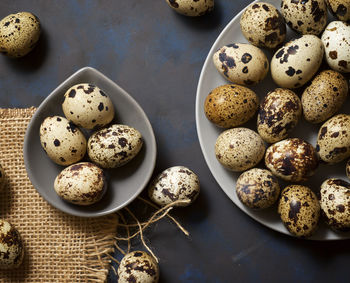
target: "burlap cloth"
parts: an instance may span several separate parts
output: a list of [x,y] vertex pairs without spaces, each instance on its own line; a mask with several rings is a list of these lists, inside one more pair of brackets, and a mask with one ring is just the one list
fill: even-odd
[[36,108],[27,109],[0,109],[0,163],[4,168],[7,179],[7,184],[4,190],[0,194],[0,205],[1,217],[9,221],[17,227],[24,241],[25,249],[25,259],[20,268],[12,271],[0,271],[0,282],[105,282],[108,273],[110,258],[105,255],[113,251],[113,248],[118,221],[117,214],[96,218],[81,218],[68,215],[50,206],[35,190],[27,176],[23,159],[23,144],[25,132],[28,124]]

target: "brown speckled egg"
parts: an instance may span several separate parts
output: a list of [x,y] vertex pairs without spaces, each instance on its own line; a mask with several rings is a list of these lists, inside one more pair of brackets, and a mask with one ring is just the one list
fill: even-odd
[[194,172],[187,168],[183,166],[175,166],[165,170],[154,179],[151,183],[148,189],[148,192],[150,199],[159,205],[163,206],[171,203],[178,200],[188,200],[188,203],[181,203],[176,206],[186,206],[190,204],[198,197],[200,190],[200,185],[198,177]]
[[331,11],[333,15],[337,17],[337,19],[341,20],[342,21],[349,21],[350,19],[350,0],[326,0],[329,10]]
[[47,154],[51,160],[60,165],[70,165],[79,161],[83,158],[86,152],[86,141],[85,137],[82,133],[73,123],[68,121],[66,118],[58,116],[53,116],[51,117],[47,117],[42,123],[40,127],[40,138],[41,144],[44,150]]
[[269,63],[266,56],[262,50],[250,44],[236,43],[238,44],[230,44],[222,47],[214,53],[213,58],[214,65],[221,74],[228,80],[234,83],[245,85],[253,85],[258,83],[266,77],[269,69]]
[[341,107],[345,101],[347,97],[348,93],[348,84],[346,79],[339,73],[335,71],[331,70],[326,70],[317,75],[312,81],[310,86],[307,87],[303,92],[301,100],[303,109],[304,118],[309,122],[314,123],[318,123],[322,122],[326,120],[335,114]]
[[317,198],[314,192],[309,188],[305,186],[297,185],[290,185],[282,190],[280,199],[278,207],[278,212],[283,223],[290,233],[298,237],[306,237],[310,236],[314,233],[317,228],[320,215],[320,206]]
[[92,134],[88,140],[87,150],[90,160],[103,168],[116,168],[124,165],[130,161],[138,154],[142,147],[143,142],[141,133],[135,128],[125,125],[114,124],[106,128],[104,128]]
[[273,176],[271,172],[265,169],[253,168],[241,174],[237,180],[236,185],[236,192],[239,199],[243,204],[253,209],[264,209],[269,207],[275,203],[278,198],[280,192],[280,188],[277,179]]
[[316,35],[303,35],[301,37],[288,42],[282,47],[276,51],[271,61],[271,74],[273,79],[280,87],[289,88],[297,88],[302,86],[313,77],[321,65],[324,51],[324,48],[321,40]]
[[306,181],[309,177],[313,175],[318,166],[318,160],[316,152],[312,145],[305,141],[299,138],[288,138],[290,139],[283,140],[272,145],[266,150],[265,163],[268,169],[270,169],[273,174],[282,179],[287,181],[298,182]]
[[318,133],[316,149],[321,159],[325,162],[330,164],[334,164],[342,161],[350,157],[350,115],[342,114],[338,114],[325,122],[320,128]]
[[326,219],[326,222],[332,229],[340,231],[350,231],[350,183],[344,181],[340,179],[335,179],[331,178],[324,181],[321,186],[320,195],[320,204],[322,212]]
[[240,22],[241,30],[246,39],[252,44],[259,47],[271,48],[271,49],[275,48],[284,41],[286,34],[286,27],[285,22],[282,16],[278,10],[272,5],[268,3],[262,2],[258,2],[252,4],[246,8],[241,17]]
[[259,109],[257,121],[257,128],[260,135],[267,143],[274,143],[286,138],[291,131],[295,128],[302,114],[302,106],[299,98],[293,91],[286,89],[278,88],[273,91],[269,92],[262,102]]
[[327,8],[326,4],[324,0],[301,1],[289,0],[282,0],[281,5],[281,12],[290,28],[302,34],[312,34],[317,35],[321,33],[324,29],[327,23]]
[[74,164],[62,170],[56,178],[54,184],[54,188],[56,192],[60,197],[69,202],[80,205],[90,205],[99,201],[102,197],[106,190],[106,183],[104,174],[102,169],[92,163],[88,162],[82,162],[80,163]]
[[134,251],[125,255],[119,265],[117,273],[118,275],[118,283],[128,283],[132,282],[137,283],[157,283],[159,280],[159,268],[157,263],[155,259],[149,254],[143,251]]
[[258,108],[259,102],[258,97],[255,92],[246,87],[233,84],[229,84],[220,86],[211,91],[207,97],[204,104],[204,108],[206,116],[211,122],[220,127],[227,128],[235,127],[244,124],[254,116]]
[[40,23],[38,18],[31,13],[27,12],[20,12],[15,14],[11,14],[7,16],[0,21],[0,52],[10,57],[20,57],[24,56],[30,52],[35,46],[39,39],[41,31]]
[[328,64],[333,70],[346,73],[350,73],[350,24],[340,21],[334,21],[329,23],[322,35],[321,39],[325,47],[325,54],[326,60]]
[[253,167],[259,163],[263,157],[265,152],[265,145],[263,141],[259,135],[254,131],[250,129],[246,128],[235,128],[224,131],[220,134],[216,141],[215,148],[215,154],[217,159],[223,166],[232,171],[241,172]]
[[16,268],[20,266],[23,260],[24,256],[24,248],[21,236],[16,228],[6,220],[0,219],[0,269],[12,269]]
[[206,14],[213,10],[214,6],[214,0],[166,0],[166,1],[171,8],[180,14],[193,17],[205,15]]
[[111,122],[114,117],[114,107],[112,102],[105,92],[98,87],[92,84],[82,83],[73,86],[66,91],[62,105],[62,109],[67,119],[79,126],[87,129],[91,129],[104,126]]

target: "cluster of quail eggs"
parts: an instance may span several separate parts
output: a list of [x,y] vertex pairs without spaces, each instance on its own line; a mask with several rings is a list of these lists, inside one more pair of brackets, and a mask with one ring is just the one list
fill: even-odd
[[[49,158],[58,165],[67,166],[58,175],[54,182],[54,189],[61,198],[69,202],[79,205],[90,205],[95,203],[103,197],[107,187],[104,169],[115,168],[122,166],[131,161],[141,150],[143,143],[142,135],[138,130],[127,125],[113,123],[115,110],[112,102],[108,95],[96,85],[85,83],[79,83],[69,88],[64,95],[63,99],[62,108],[65,117],[61,116],[51,116],[44,119],[40,127],[40,139],[41,145]],[[82,129],[85,129],[85,133],[90,134],[87,141]],[[83,159],[87,153],[88,157],[87,161]]]
[[[280,10],[266,2],[254,2],[243,11],[240,20],[241,31],[249,43],[232,42],[221,47],[213,54],[213,63],[217,70],[229,82],[213,89],[208,95],[204,103],[204,112],[209,121],[224,130],[217,138],[215,145],[215,157],[221,165],[234,172],[242,172],[236,182],[236,191],[238,199],[248,208],[257,210],[275,207],[284,225],[291,234],[300,237],[309,237],[316,231],[321,214],[330,228],[336,231],[350,230],[350,183],[340,179],[332,178],[325,180],[320,187],[311,188],[302,184],[316,173],[319,163],[332,164],[346,161],[350,156],[350,115],[337,113],[347,98],[349,90],[348,81],[344,74],[350,73],[350,26],[346,21],[350,21],[350,1],[326,1],[322,0],[306,1],[281,0]],[[320,124],[316,143],[314,145],[299,137],[290,137],[291,132],[301,123]],[[258,84],[265,79],[269,71],[277,88],[271,90],[261,98],[249,87]],[[294,31],[294,38],[285,44],[287,26]],[[242,126],[256,116],[256,129]],[[329,21],[328,9],[337,18],[333,21]],[[348,178],[350,176],[350,159],[346,166]],[[272,56],[270,62],[265,53]],[[329,67],[320,68],[322,64]]]

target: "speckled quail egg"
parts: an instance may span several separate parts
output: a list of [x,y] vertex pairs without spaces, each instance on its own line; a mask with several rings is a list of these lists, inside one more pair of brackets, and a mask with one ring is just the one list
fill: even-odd
[[166,0],[166,1],[171,8],[182,15],[194,17],[197,16],[201,16],[213,10],[214,6],[214,0]]
[[307,237],[312,235],[318,227],[318,223],[320,215],[320,205],[318,201],[317,197],[313,191],[309,188],[305,186],[297,185],[290,185],[282,190],[280,199],[278,207],[278,212],[283,223],[290,233],[298,237]]
[[303,93],[301,99],[304,117],[308,122],[315,123],[323,122],[335,114],[341,107],[347,98],[348,92],[348,84],[346,79],[338,72],[331,70],[327,70],[320,73],[312,80],[311,85],[306,88]]
[[0,191],[5,187],[6,181],[6,177],[5,172],[2,166],[0,164]]
[[326,0],[329,10],[331,11],[333,15],[337,17],[337,19],[341,20],[342,21],[349,21],[350,19],[350,0]]
[[324,48],[321,40],[316,35],[303,35],[301,37],[288,42],[275,53],[271,61],[271,74],[273,79],[280,87],[289,88],[297,88],[302,86],[313,77],[321,65],[324,51]]
[[92,163],[88,162],[80,162],[67,167],[59,173],[54,182],[54,188],[56,192],[60,197],[69,202],[80,205],[89,205],[95,203],[101,199],[106,190],[106,183],[104,174],[102,169]]
[[274,204],[277,200],[280,192],[280,188],[277,180],[269,170],[257,168],[253,168],[247,171],[246,171],[239,176],[236,183],[236,192],[239,199],[242,203],[250,208],[255,209],[264,209],[269,207]]
[[325,47],[325,54],[326,60],[328,64],[333,70],[346,73],[350,73],[350,24],[340,21],[334,21],[329,23],[322,35],[321,39]]
[[218,137],[216,141],[215,148],[215,154],[218,161],[226,168],[232,171],[241,172],[239,171],[244,171],[253,167],[259,163],[263,157],[265,152],[265,145],[261,137],[254,131],[250,129],[246,128],[234,128],[225,131],[221,133]]
[[259,47],[271,48],[271,49],[275,48],[284,41],[286,34],[286,27],[285,22],[282,16],[278,10],[272,5],[268,3],[262,2],[256,2],[247,7],[243,13],[240,20],[240,24],[241,30],[246,39],[252,44]]
[[88,144],[87,149],[90,160],[103,168],[116,168],[124,165],[130,161],[138,154],[142,147],[143,141],[141,133],[136,129],[126,125],[114,124],[92,134],[88,140]]
[[118,275],[118,283],[128,283],[132,282],[137,283],[157,283],[159,280],[159,268],[157,263],[155,259],[149,254],[143,251],[134,251],[125,255],[119,265],[117,273]]
[[31,13],[27,12],[20,12],[15,14],[11,14],[7,16],[0,21],[0,52],[10,57],[20,57],[24,56],[30,52],[36,45],[39,39],[41,31],[40,23],[38,18]]
[[20,266],[23,260],[24,256],[24,246],[20,234],[16,228],[6,220],[0,219],[0,269],[12,269],[16,268]]
[[250,44],[236,43],[238,44],[230,44],[222,47],[214,53],[213,58],[214,65],[221,74],[228,80],[234,83],[245,85],[253,85],[258,83],[266,77],[269,69],[269,63],[265,54],[258,48]]
[[183,166],[175,166],[165,170],[154,179],[151,183],[148,189],[148,192],[150,199],[159,205],[163,206],[171,203],[178,200],[188,200],[188,203],[180,203],[175,206],[186,206],[190,204],[198,197],[200,190],[200,185],[199,180],[197,176],[194,172],[187,168]]
[[315,150],[311,144],[299,138],[289,138],[276,143],[272,145],[266,150],[265,159],[265,165],[274,175],[286,181],[299,182],[305,181],[314,174],[318,166],[318,158]]
[[211,122],[220,127],[227,128],[235,127],[244,124],[254,116],[258,108],[259,100],[255,92],[246,87],[233,84],[229,84],[220,86],[211,91],[206,98],[204,105],[205,115]]
[[324,181],[321,186],[320,195],[320,204],[323,216],[325,216],[326,222],[332,229],[340,231],[350,231],[350,183],[347,182],[340,179],[336,179],[332,178]]
[[325,122],[320,128],[318,133],[316,149],[320,157],[323,161],[327,163],[332,164],[338,163],[350,157],[350,115],[342,114],[338,114]]
[[259,109],[257,121],[257,127],[259,135],[268,143],[273,143],[285,139],[288,135],[296,126],[302,114],[302,106],[299,97],[292,91],[287,89],[277,88],[266,95],[261,104]]
[[111,122],[114,117],[114,107],[112,102],[105,92],[98,87],[92,84],[82,83],[83,84],[78,84],[68,89],[64,96],[64,100],[62,104],[62,108],[66,118],[77,125],[87,129],[91,129],[104,126]]
[[42,123],[40,127],[40,137],[41,145],[51,160],[60,165],[70,165],[79,161],[83,158],[86,152],[86,141],[85,137],[82,133],[73,123],[68,121],[66,118],[58,116],[53,116],[51,117],[47,117]]
[[281,12],[286,21],[290,28],[302,34],[312,34],[317,35],[321,33],[324,29],[327,23],[327,8],[326,4],[324,0],[301,1],[289,0],[282,0],[281,5]]

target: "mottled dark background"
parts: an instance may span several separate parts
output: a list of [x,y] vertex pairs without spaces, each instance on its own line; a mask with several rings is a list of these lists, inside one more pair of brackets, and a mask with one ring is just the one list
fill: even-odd
[[[195,99],[198,80],[202,65],[213,42],[225,26],[250,1],[216,0],[214,13],[201,18],[187,18],[172,11],[163,0],[76,1],[62,0],[0,0],[0,18],[17,11],[29,11],[37,15],[42,23],[43,35],[37,48],[25,58],[14,60],[0,56],[0,107],[22,107],[37,106],[59,84],[78,69],[85,66],[95,67],[130,93],[144,109],[152,124],[158,144],[158,153],[155,174],[173,165],[186,165],[199,175],[202,191],[198,200],[191,207],[175,210],[173,214],[191,234],[188,239],[169,220],[163,220],[151,228],[146,234],[146,240],[160,260],[161,282],[336,282],[348,282],[350,241],[318,242],[296,239],[271,231],[247,216],[237,208],[218,186],[206,165],[198,142],[195,123]],[[110,273],[110,283],[116,278]]]

